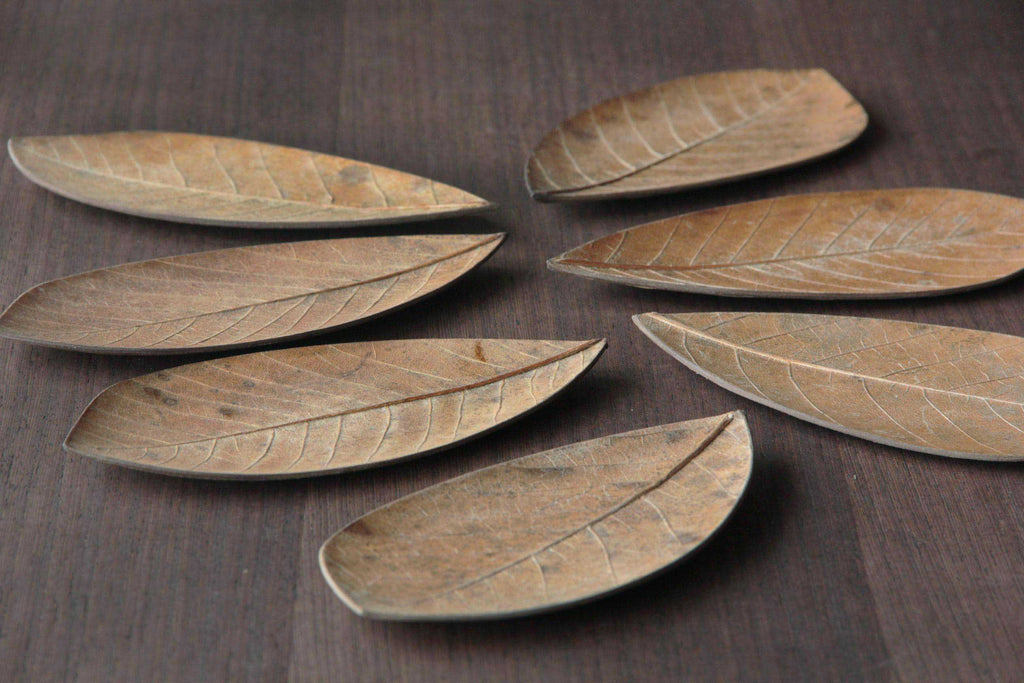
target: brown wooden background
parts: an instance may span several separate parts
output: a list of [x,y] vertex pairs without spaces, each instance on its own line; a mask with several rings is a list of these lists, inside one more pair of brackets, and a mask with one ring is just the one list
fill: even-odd
[[[509,241],[487,265],[440,296],[367,325],[317,338],[315,342],[444,336],[609,338],[610,348],[594,370],[554,404],[507,429],[431,458],[349,476],[260,484],[180,480],[119,469],[61,452],[62,437],[92,396],[115,381],[201,357],[146,359],[86,355],[0,342],[0,680],[623,680],[720,679],[1019,679],[1024,662],[1024,469],[905,453],[817,428],[735,396],[692,374],[641,336],[628,319],[634,312],[726,309],[822,311],[918,320],[1024,334],[1024,279],[962,296],[878,303],[757,302],[635,290],[548,273],[543,260],[576,244],[634,224],[691,210],[790,193],[895,186],[948,186],[1024,195],[1024,9],[1018,0],[971,2],[696,2],[293,2],[4,0],[0,5],[0,137],[130,129],[180,130],[251,138],[348,156],[439,179],[501,203],[494,215],[351,233],[510,232]],[[396,625],[359,620],[331,595],[316,566],[316,550],[332,531],[379,504],[474,468],[585,438],[738,408],[748,411],[757,451],[756,472],[747,497],[726,529],[693,559],[642,586],[587,606],[543,617],[466,625]],[[688,73],[755,66],[827,68],[863,102],[873,122],[859,143],[829,160],[742,183],[654,199],[567,206],[534,204],[524,189],[522,167],[532,146],[561,119],[606,97]],[[340,235],[338,231],[265,232],[186,226],[124,216],[74,203],[31,185],[5,156],[0,163],[0,304],[43,280],[120,262],[260,242]]]

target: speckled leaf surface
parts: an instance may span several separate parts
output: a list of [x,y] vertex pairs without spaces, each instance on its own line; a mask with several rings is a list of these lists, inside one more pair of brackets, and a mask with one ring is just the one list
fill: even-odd
[[889,445],[944,456],[981,460],[1008,461],[1024,459],[1024,338],[981,331],[891,320],[790,313],[693,313],[669,315],[649,313],[634,318],[641,330],[664,350],[697,373],[738,394],[822,426]]
[[321,240],[253,246],[176,256],[94,270],[45,283],[23,293],[0,317],[0,335],[33,343],[94,352],[153,354],[233,348],[298,338],[360,322],[408,304],[442,288],[486,260],[502,242],[504,234],[483,235],[437,235]]
[[346,226],[428,219],[480,211],[492,207],[487,201],[456,188],[421,177],[349,159],[272,144],[196,134],[140,131],[84,135],[46,136],[10,139],[8,147],[11,158],[28,178],[51,191],[85,203],[130,214],[188,223],[271,228],[314,226]]
[[853,141],[867,126],[867,115],[858,102],[824,70],[756,70],[695,75],[663,83],[603,102],[565,121],[543,139],[526,164],[526,182],[535,199],[547,201],[568,201],[636,196],[709,185],[787,167],[831,153]]
[[735,413],[638,430],[565,446],[486,468],[421,491],[365,515],[334,535],[321,549],[320,560],[325,579],[347,605],[363,616],[395,620],[456,620],[495,618],[535,613],[594,599],[666,568],[695,550],[724,523],[747,486],[752,466],[751,442],[743,413]]
[[488,431],[529,412],[556,395],[591,366],[605,348],[604,340],[579,341],[437,339],[365,342],[292,348],[218,359],[169,369],[116,384],[94,399],[65,440],[68,451],[116,464],[174,475],[207,478],[261,479],[299,477],[366,468],[433,452]]
[[929,189],[900,189],[830,193],[790,196],[701,211],[638,226],[587,243],[548,261],[550,269],[630,286],[729,296],[831,299],[886,298],[943,294],[992,284],[1016,275],[1024,266],[1024,201],[1016,198],[963,190]]

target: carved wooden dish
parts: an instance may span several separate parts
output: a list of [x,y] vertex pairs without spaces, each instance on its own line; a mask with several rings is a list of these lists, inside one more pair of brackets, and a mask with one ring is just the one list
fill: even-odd
[[151,354],[230,349],[302,337],[364,321],[413,302],[443,288],[484,261],[500,246],[505,234],[484,235],[438,235],[322,240],[243,247],[170,257],[100,269],[41,284],[22,294],[0,317],[0,336],[56,347],[93,352]]
[[165,370],[116,384],[100,394],[85,411],[64,442],[68,451],[115,464],[167,474],[202,478],[271,479],[311,476],[372,467],[434,452],[489,431],[544,404],[594,364],[605,347],[604,340],[574,341],[450,339],[384,341],[291,348],[212,360]]
[[901,189],[829,193],[783,197],[692,213],[631,228],[577,247],[547,262],[552,270],[638,287],[730,296],[826,299],[886,298],[943,294],[985,286],[1017,275],[1024,267],[1024,201],[1010,197],[964,190]]
[[265,143],[186,133],[136,131],[89,135],[49,136],[10,139],[8,149],[12,159],[26,177],[51,191],[91,205],[135,215],[188,223],[265,228],[321,226],[348,226],[421,220],[477,212],[493,207],[487,201],[456,188],[421,177],[349,159]]
[[888,445],[944,456],[979,460],[1010,461],[1024,459],[1024,338],[982,331],[889,320],[786,313],[694,313],[669,315],[648,313],[633,318],[642,331],[658,345],[689,368],[733,392],[819,425]]
[[643,429],[565,446],[479,470],[400,499],[358,519],[328,540],[320,551],[320,566],[329,585],[346,604],[361,616],[393,620],[470,620],[526,615],[592,600],[661,571],[694,551],[725,523],[748,483],[752,464],[751,439],[742,413],[736,413]]
[[682,78],[608,100],[569,119],[546,136],[531,155],[526,168],[526,181],[533,198],[544,201],[572,201],[640,196],[709,185],[791,166],[828,154],[850,143],[867,127],[867,115],[858,102],[824,70],[757,70],[705,74]]

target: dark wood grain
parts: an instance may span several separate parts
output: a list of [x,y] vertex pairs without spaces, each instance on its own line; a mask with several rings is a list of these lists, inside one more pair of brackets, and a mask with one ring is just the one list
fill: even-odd
[[[316,343],[451,336],[583,339],[607,336],[610,348],[594,371],[547,408],[508,429],[428,460],[376,471],[309,481],[250,484],[187,481],[122,470],[61,452],[63,435],[92,397],[111,383],[173,365],[175,359],[99,357],[0,342],[0,680],[551,680],[796,679],[871,680],[1014,679],[1024,665],[1018,638],[1024,630],[1024,471],[1014,465],[955,462],[876,445],[809,425],[733,395],[689,372],[642,337],[629,320],[635,312],[748,309],[752,302],[620,287],[547,273],[544,260],[611,231],[689,211],[787,194],[901,186],[959,187],[1020,196],[1024,151],[1024,18],[1017,3],[791,2],[397,3],[75,2],[0,2],[0,137],[156,128],[255,139],[345,156],[436,179],[500,203],[496,214],[346,234],[511,233],[495,259],[436,298],[369,325],[316,338]],[[755,469],[747,496],[722,532],[691,560],[642,586],[567,612],[503,623],[410,626],[360,620],[334,599],[317,569],[316,550],[329,535],[365,512],[433,483],[521,455],[611,433],[735,410],[746,410],[755,446]],[[545,205],[530,201],[521,173],[529,151],[559,120],[607,98],[684,74],[755,67],[828,69],[865,106],[873,123],[850,149],[803,167],[708,190],[592,205]],[[180,225],[124,216],[71,202],[28,183],[6,157],[0,163],[0,303],[44,280],[127,261],[287,239],[253,231]],[[842,303],[760,302],[757,310],[854,314],[1024,334],[1024,282],[1018,278],[987,290],[930,300]],[[290,239],[335,237],[331,231],[299,230]]]

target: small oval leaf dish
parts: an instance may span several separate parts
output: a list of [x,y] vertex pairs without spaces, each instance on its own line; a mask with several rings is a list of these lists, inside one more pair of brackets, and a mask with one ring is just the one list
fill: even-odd
[[526,181],[533,198],[544,201],[571,201],[631,197],[705,186],[792,166],[834,152],[856,139],[867,126],[867,115],[859,103],[825,70],[757,70],[701,74],[664,83],[604,102],[569,119],[546,136],[531,155],[526,168]]
[[273,144],[188,133],[136,131],[86,135],[46,136],[10,139],[8,146],[10,157],[26,177],[51,191],[84,203],[129,214],[178,222],[256,228],[289,228],[319,226],[351,226],[431,219],[492,209],[490,202],[453,187],[421,177],[357,161]]
[[65,440],[66,450],[106,462],[166,474],[201,478],[270,479],[303,477],[367,468],[434,452],[492,430],[535,409],[555,396],[590,367],[605,348],[604,340],[578,341],[439,339],[364,342],[282,349],[206,361],[157,372],[113,385],[94,399]]
[[229,349],[304,337],[364,321],[438,291],[483,262],[502,243],[504,233],[485,235],[440,235],[349,238],[251,246],[176,256],[115,266],[78,274],[39,285],[22,294],[0,317],[0,336],[49,346],[102,353],[160,354]]
[[378,619],[416,621],[488,619],[533,614],[595,599],[663,570],[696,550],[725,523],[744,491],[750,477],[753,451],[743,413],[735,413],[638,430],[565,446],[479,470],[407,496],[363,516],[330,538],[320,550],[320,567],[333,591],[359,615]]

